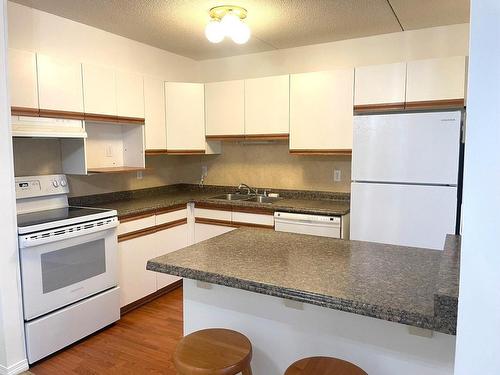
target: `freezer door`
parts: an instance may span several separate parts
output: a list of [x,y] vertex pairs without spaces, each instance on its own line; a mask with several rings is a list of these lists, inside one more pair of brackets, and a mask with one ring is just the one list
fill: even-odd
[[351,240],[358,240],[435,249],[442,251],[446,234],[455,233],[455,228],[457,205],[457,187],[437,186],[407,185],[364,183],[352,183],[351,190],[351,222],[350,235]]
[[459,110],[448,112],[414,113],[362,116],[358,116],[354,118],[353,133],[352,181],[360,181],[456,185],[458,177],[461,113]]

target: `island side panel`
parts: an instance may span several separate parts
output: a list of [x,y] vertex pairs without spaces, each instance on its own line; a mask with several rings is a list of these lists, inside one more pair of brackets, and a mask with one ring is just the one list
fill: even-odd
[[409,335],[408,326],[307,304],[297,304],[291,300],[293,307],[286,307],[283,299],[218,285],[203,283],[203,287],[198,286],[195,280],[184,279],[184,334],[210,327],[223,327],[236,330],[248,336],[253,345],[254,353],[252,364],[255,375],[282,375],[287,367],[301,357],[323,355],[337,357],[353,362],[371,375],[453,375],[455,336],[435,332],[431,338]]

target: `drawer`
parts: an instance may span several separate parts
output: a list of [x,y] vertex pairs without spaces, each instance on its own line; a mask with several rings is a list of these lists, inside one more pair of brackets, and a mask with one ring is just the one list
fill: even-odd
[[227,221],[231,221],[232,215],[231,211],[216,210],[201,208],[196,208],[196,206],[194,212],[195,218],[203,218],[219,220]]
[[260,225],[270,226],[274,226],[274,216],[272,215],[259,214],[239,212],[232,212],[232,220],[234,224],[241,223],[246,223]]
[[186,208],[182,208],[174,211],[158,214],[156,216],[156,225],[159,225],[167,223],[178,220],[187,218],[187,210]]
[[117,234],[120,235],[155,226],[155,215],[151,214],[150,216],[138,218],[138,219],[128,221],[129,219],[125,222],[119,224],[117,231]]

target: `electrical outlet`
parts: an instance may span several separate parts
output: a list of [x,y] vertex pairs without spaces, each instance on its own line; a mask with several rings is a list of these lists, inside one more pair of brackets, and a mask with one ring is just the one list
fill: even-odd
[[141,171],[137,171],[137,175],[136,176],[138,180],[142,180],[143,178],[143,172]]
[[202,171],[202,175],[203,177],[207,177],[208,173],[208,167],[205,165],[204,165],[201,167]]
[[334,170],[334,182],[340,182],[341,180],[341,170],[335,169]]

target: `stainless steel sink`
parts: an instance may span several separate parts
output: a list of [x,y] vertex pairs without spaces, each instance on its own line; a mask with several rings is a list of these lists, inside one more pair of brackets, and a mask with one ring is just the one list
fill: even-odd
[[249,202],[264,203],[273,203],[278,200],[279,200],[279,198],[263,196],[258,195],[260,196],[254,196],[249,199],[247,199],[245,200]]
[[230,201],[235,200],[246,200],[251,197],[247,194],[231,193],[233,194],[225,194],[212,197],[209,199],[224,200]]

